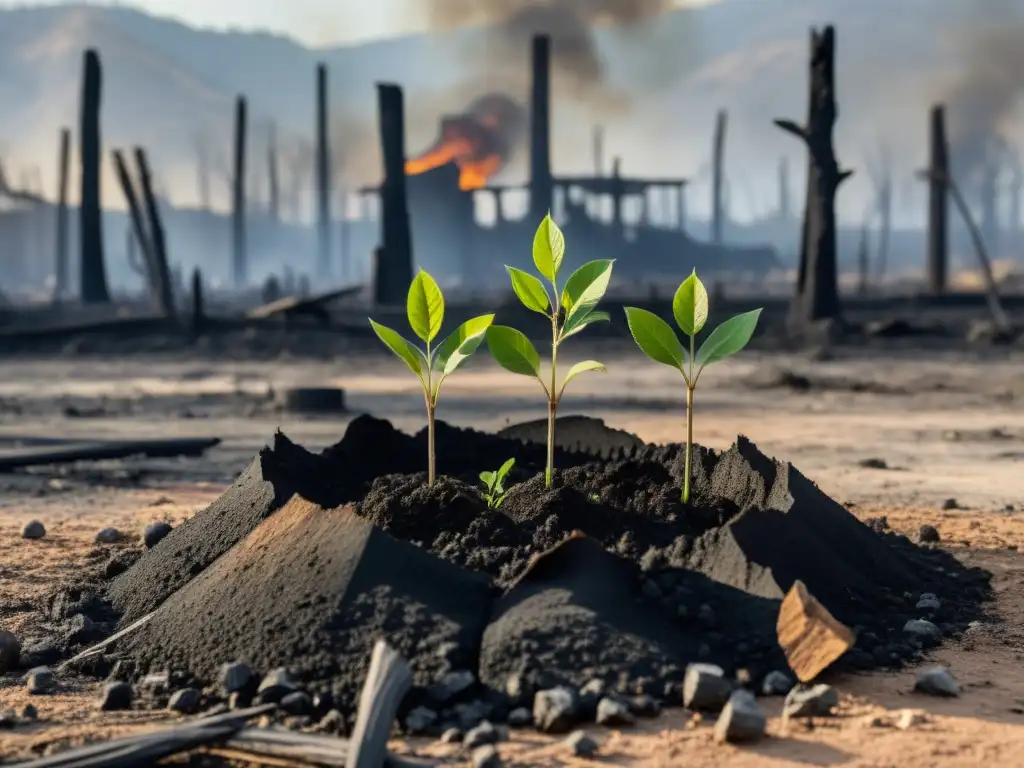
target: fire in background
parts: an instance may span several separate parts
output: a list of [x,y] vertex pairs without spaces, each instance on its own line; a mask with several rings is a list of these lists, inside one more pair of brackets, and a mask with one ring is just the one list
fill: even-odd
[[406,174],[417,175],[449,163],[455,163],[460,169],[460,190],[470,190],[482,188],[508,164],[525,131],[526,113],[522,106],[509,97],[501,94],[488,94],[474,101],[464,114],[442,117],[440,127],[440,136],[432,147],[406,163]]

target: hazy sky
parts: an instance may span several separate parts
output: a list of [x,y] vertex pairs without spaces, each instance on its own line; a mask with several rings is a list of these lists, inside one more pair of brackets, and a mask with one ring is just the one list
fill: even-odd
[[[124,5],[138,7],[156,15],[176,18],[193,26],[223,28],[260,29],[290,35],[309,45],[326,45],[373,37],[400,34],[417,30],[423,22],[415,12],[416,0],[139,0],[118,3],[84,0],[84,4],[103,5]],[[0,6],[54,5],[53,0],[0,0]],[[692,2],[706,2],[710,0],[688,0]],[[479,0],[483,2],[493,2],[501,0]]]

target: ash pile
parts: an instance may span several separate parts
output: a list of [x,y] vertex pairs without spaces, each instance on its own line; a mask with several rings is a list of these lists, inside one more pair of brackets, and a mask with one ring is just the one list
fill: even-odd
[[[542,482],[545,446],[517,439],[535,427],[514,427],[495,435],[437,425],[438,480],[429,488],[425,481],[426,435],[403,435],[387,422],[365,416],[353,420],[341,442],[315,455],[279,434],[220,499],[179,527],[108,585],[106,603],[124,628],[152,613],[147,622],[111,645],[107,656],[128,679],[166,673],[204,689],[215,700],[225,663],[241,663],[255,672],[248,689],[235,692],[234,705],[268,698],[256,688],[262,674],[282,671],[311,698],[351,717],[375,640],[382,637],[408,660],[415,682],[399,716],[412,731],[434,732],[520,717],[552,690],[571,691],[575,716],[593,716],[594,691],[613,691],[641,712],[682,705],[687,669],[715,669],[759,692],[792,675],[776,634],[781,602],[797,581],[857,638],[832,667],[855,669],[901,666],[978,618],[991,594],[988,573],[964,567],[949,553],[861,523],[789,464],[772,459],[743,437],[724,453],[696,448],[691,503],[681,504],[682,446],[651,446],[589,418],[564,421],[552,488]],[[478,472],[495,469],[512,456],[516,460],[502,505],[489,509],[477,483]]]

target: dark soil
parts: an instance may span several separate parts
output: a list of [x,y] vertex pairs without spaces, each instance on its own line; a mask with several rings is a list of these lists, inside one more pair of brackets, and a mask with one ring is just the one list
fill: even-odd
[[[141,669],[174,663],[206,680],[220,662],[242,659],[265,671],[273,666],[292,666],[315,689],[329,688],[346,697],[364,673],[372,641],[382,633],[409,658],[421,686],[464,663],[499,698],[509,674],[532,686],[559,681],[580,684],[595,676],[622,689],[664,695],[678,687],[687,662],[709,660],[756,677],[784,664],[774,636],[779,600],[797,578],[858,635],[857,645],[840,663],[848,667],[897,666],[920,655],[922,646],[901,631],[908,618],[930,618],[948,636],[978,617],[990,593],[988,573],[965,567],[943,550],[917,546],[902,537],[869,529],[788,464],[768,458],[744,437],[722,454],[696,447],[691,503],[679,502],[684,451],[678,446],[645,446],[590,420],[563,421],[556,471],[551,489],[540,478],[545,446],[438,425],[438,482],[425,486],[425,435],[406,436],[380,420],[361,416],[338,444],[315,456],[279,435],[219,501],[181,526],[113,583],[109,596],[126,623],[168,601],[147,630],[130,641],[126,658]],[[502,507],[489,510],[478,491],[477,473],[496,468],[509,456],[517,457]],[[321,506],[286,518],[274,514],[295,493]],[[914,607],[923,592],[934,592],[942,602],[938,614],[924,616]],[[359,524],[349,511],[329,509],[348,502],[374,529]],[[486,595],[489,586],[505,591],[500,600]],[[455,656],[438,659],[438,643]]]

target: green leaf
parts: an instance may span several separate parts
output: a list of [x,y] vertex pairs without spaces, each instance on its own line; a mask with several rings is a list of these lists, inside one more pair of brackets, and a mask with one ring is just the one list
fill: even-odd
[[573,365],[567,372],[560,391],[564,392],[565,388],[570,381],[577,376],[585,372],[607,372],[606,365],[594,360],[586,360]]
[[497,472],[497,480],[499,485],[502,483],[515,463],[515,458],[513,457],[504,462]]
[[672,306],[674,318],[681,329],[687,336],[695,336],[703,329],[708,317],[708,295],[705,287],[694,271],[680,286],[674,297]]
[[610,321],[610,316],[607,312],[601,311],[592,311],[585,314],[580,313],[573,316],[563,327],[560,333],[559,341],[563,341],[567,338],[583,330],[592,323],[599,322]]
[[684,367],[686,359],[686,354],[678,338],[670,325],[656,315],[646,310],[626,306],[625,311],[629,328],[634,340],[643,352],[653,360],[678,369],[685,373]]
[[472,318],[461,325],[447,337],[437,348],[436,365],[445,376],[451,373],[464,363],[478,348],[482,342],[487,328],[491,326],[495,314],[490,314]]
[[407,298],[407,313],[409,323],[415,334],[425,342],[431,342],[439,332],[442,324],[444,313],[444,301],[442,293],[438,285],[429,274],[421,270],[412,281]]
[[606,292],[611,279],[614,260],[597,260],[586,263],[572,274],[566,284],[563,294],[563,299],[566,309],[566,323],[575,316],[587,313],[594,309]]
[[727,358],[739,352],[745,347],[752,337],[762,310],[758,309],[731,318],[714,329],[698,350],[695,361],[699,373],[708,364]]
[[495,479],[495,473],[491,471],[484,471],[479,473],[479,479],[486,485],[489,491],[493,487]]
[[565,250],[565,243],[563,233],[548,213],[544,218],[536,231],[533,246],[533,261],[539,273],[548,279],[554,282],[562,262]]
[[512,286],[516,295],[525,307],[531,310],[549,316],[550,298],[542,282],[531,274],[515,268],[506,266],[511,278]]
[[540,370],[540,363],[539,354],[530,340],[523,334],[517,330],[506,326],[491,326],[486,332],[485,337],[492,355],[499,364],[507,370],[517,374],[539,378]]
[[387,347],[395,354],[423,381],[425,360],[421,351],[405,339],[397,332],[370,319],[369,321],[376,334]]

